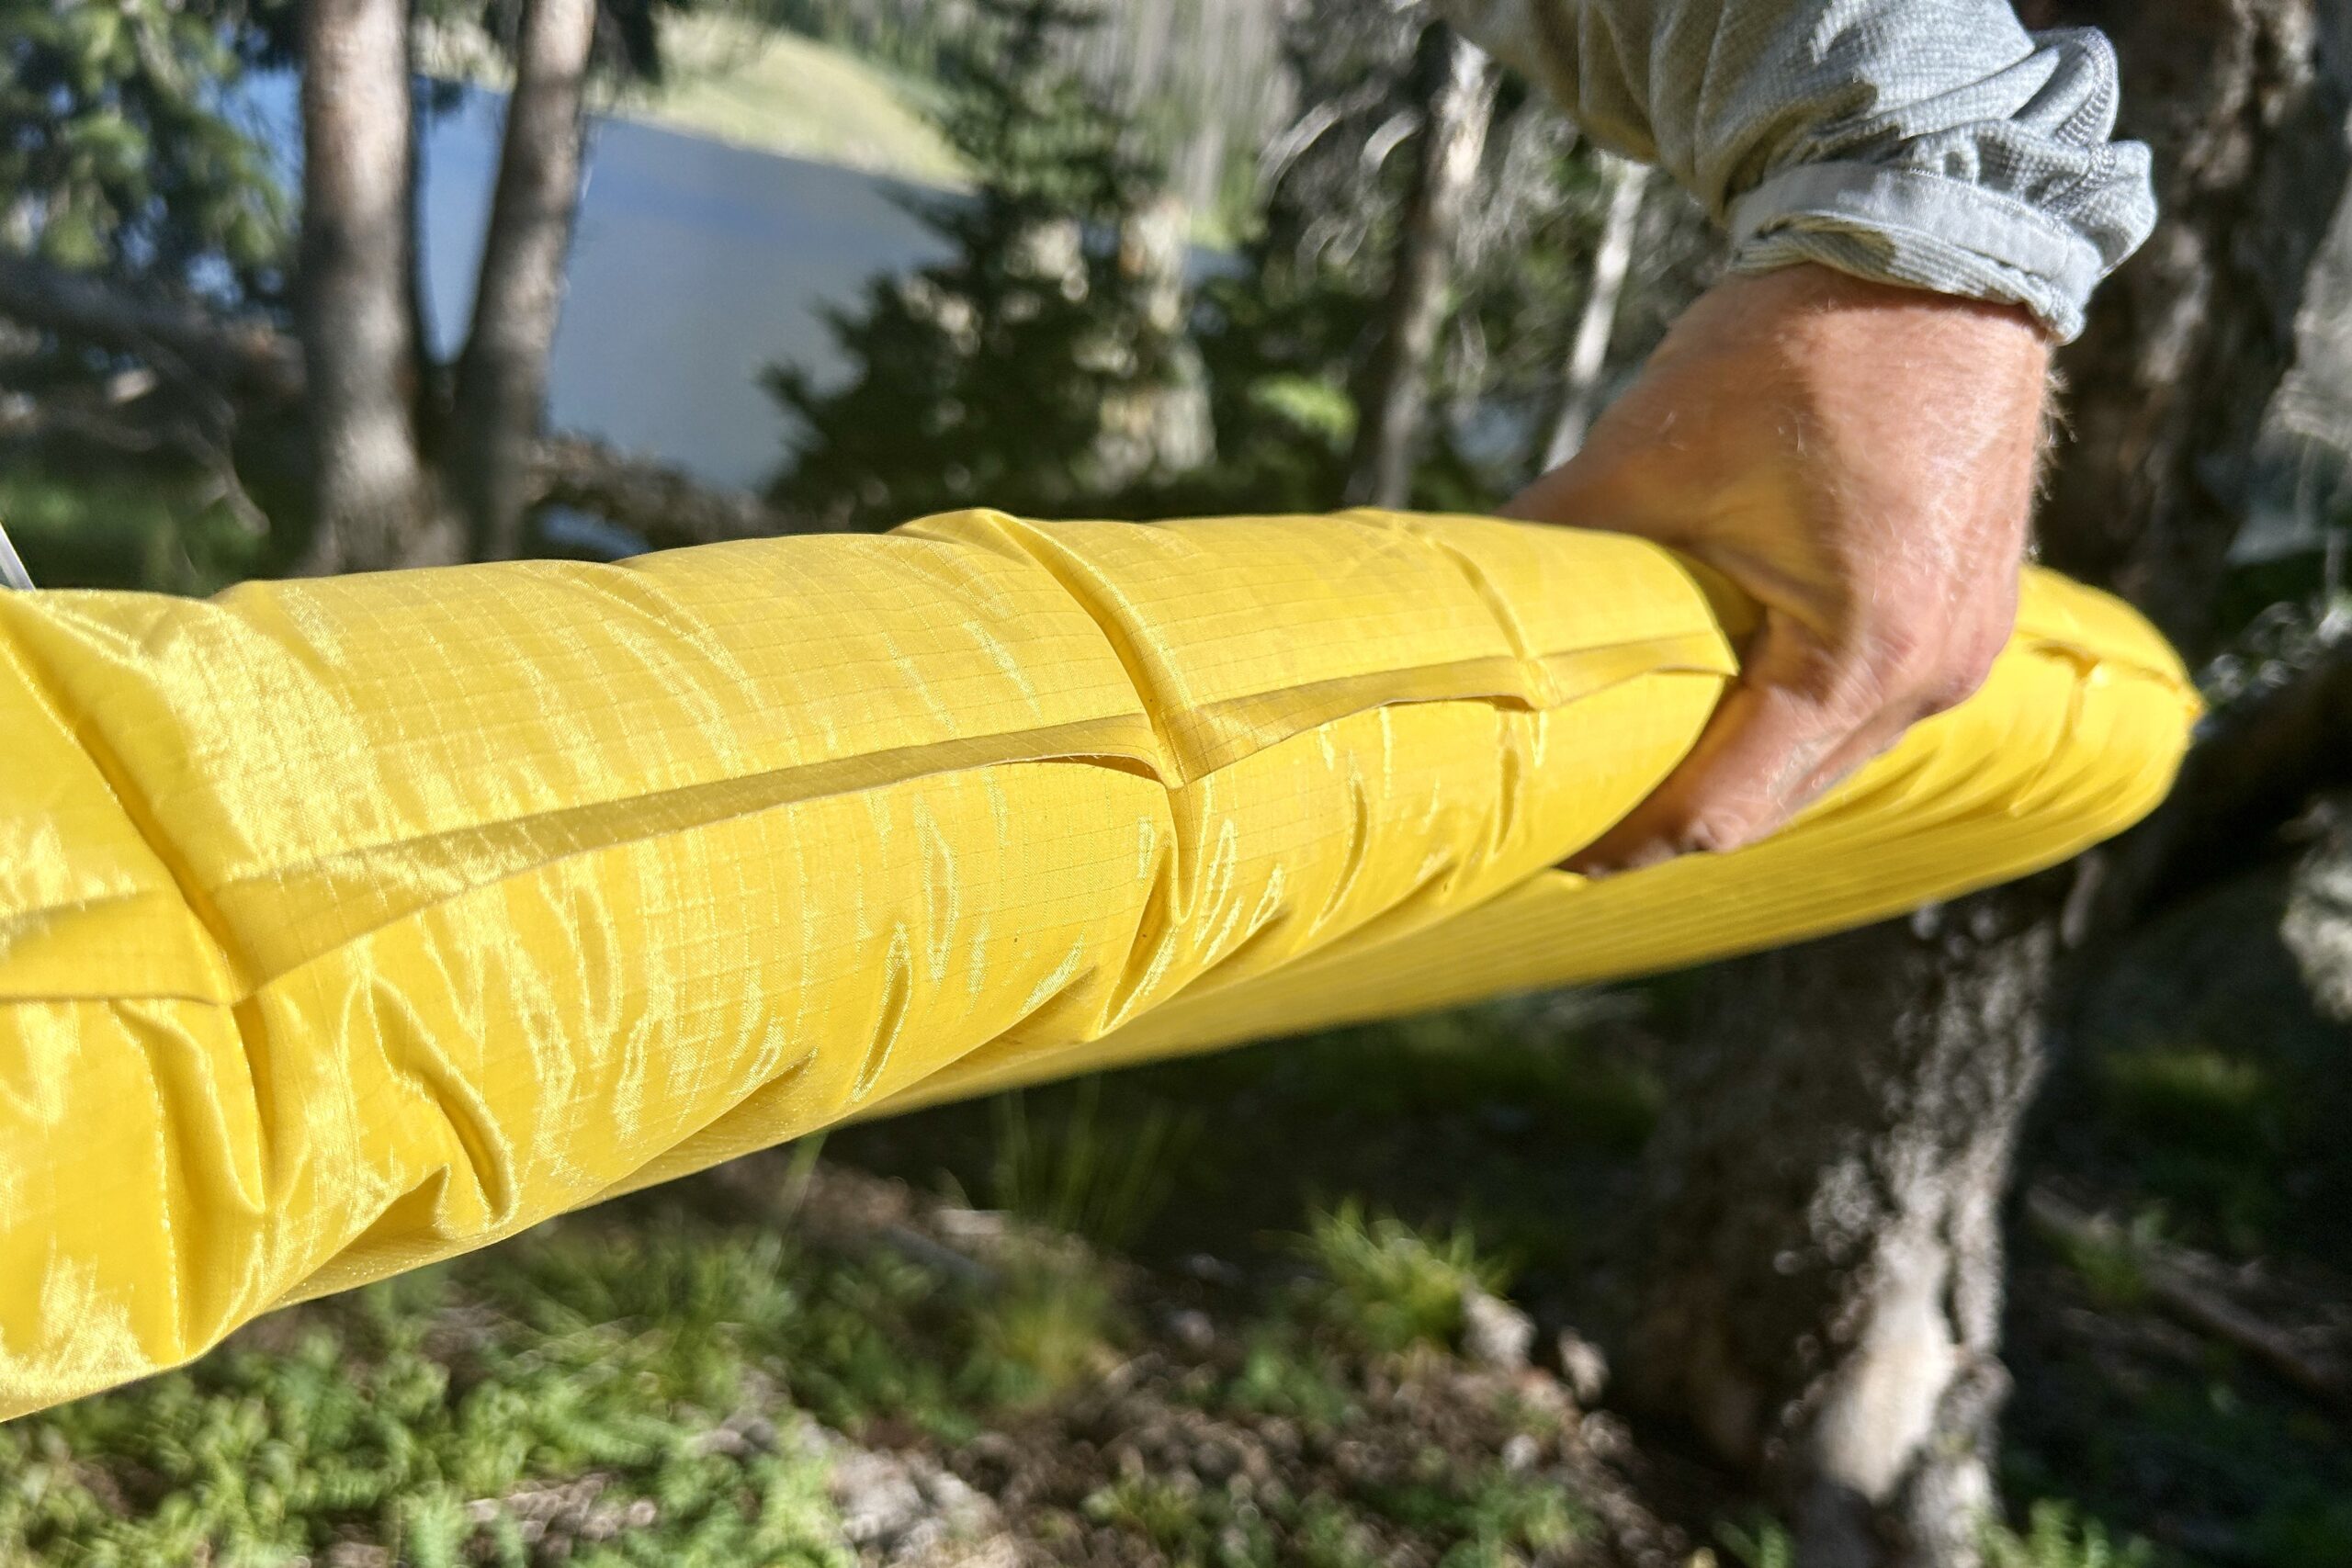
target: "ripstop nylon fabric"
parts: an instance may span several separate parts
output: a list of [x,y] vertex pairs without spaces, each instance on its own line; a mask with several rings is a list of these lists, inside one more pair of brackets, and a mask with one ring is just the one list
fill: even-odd
[[2048,575],[2030,573],[2016,636],[1981,694],[1912,736],[1765,846],[1591,885],[1550,869],[1635,804],[1688,749],[1736,670],[1744,606],[1665,552],[1622,536],[1380,512],[1162,525],[1034,524],[977,511],[924,520],[889,536],[744,542],[600,565],[537,562],[240,586],[209,602],[84,592],[0,598],[0,1417],[93,1391],[193,1357],[257,1313],[502,1238],[550,1214],[857,1115],[1106,1064],[1524,987],[1656,969],[1851,924],[2049,863],[2136,819],[2167,787],[2196,706],[2177,660],[2127,608]]

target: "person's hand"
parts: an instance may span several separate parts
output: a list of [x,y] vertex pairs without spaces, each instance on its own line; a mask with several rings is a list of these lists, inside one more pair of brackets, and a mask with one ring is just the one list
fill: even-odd
[[1742,671],[1690,755],[1647,800],[1570,864],[1591,874],[1630,869],[1689,852],[1730,851],[1771,831],[1815,795],[1893,743],[1909,725],[1963,700],[1982,681],[2012,626],[2042,422],[2049,353],[2041,330],[2025,310],[1877,284],[1808,265],[1724,279],[1679,319],[1634,386],[1602,415],[1577,457],[1538,479],[1504,508],[1506,515],[1632,533],[1677,549],[1720,570],[1763,607]]

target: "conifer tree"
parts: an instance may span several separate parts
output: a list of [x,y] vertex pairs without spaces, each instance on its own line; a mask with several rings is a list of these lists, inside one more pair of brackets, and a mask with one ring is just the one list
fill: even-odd
[[820,528],[880,527],[936,510],[979,503],[1046,515],[1090,504],[1122,477],[1105,451],[1106,412],[1124,394],[1158,384],[1167,374],[1168,334],[1152,324],[1148,280],[1120,264],[1120,226],[1152,201],[1159,174],[1069,63],[1069,39],[1094,16],[1070,0],[978,0],[975,21],[942,48],[949,138],[982,177],[975,192],[909,197],[913,208],[949,247],[947,258],[903,278],[876,279],[859,311],[834,312],[830,324],[852,372],[845,383],[830,387],[797,367],[774,368],[768,385],[800,427],[800,456],[770,491],[778,509]]

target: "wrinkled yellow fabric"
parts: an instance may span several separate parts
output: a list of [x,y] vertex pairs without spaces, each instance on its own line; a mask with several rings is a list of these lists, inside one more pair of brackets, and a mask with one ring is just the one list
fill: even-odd
[[206,603],[118,592],[0,595],[0,1416],[179,1363],[266,1309],[490,1242],[562,1210],[874,1111],[1110,1063],[1523,987],[1656,969],[1850,924],[2049,863],[2135,819],[2168,785],[2195,705],[2172,652],[2120,604],[2039,572],[2029,575],[2017,634],[1982,694],[1912,736],[1767,845],[1589,886],[1551,868],[1634,805],[1690,747],[1735,669],[1743,606],[1662,551],[1623,537],[1467,519],[1373,513],[1164,525],[1039,524],[967,512],[885,536],[749,542],[602,564],[528,563],[242,586]]

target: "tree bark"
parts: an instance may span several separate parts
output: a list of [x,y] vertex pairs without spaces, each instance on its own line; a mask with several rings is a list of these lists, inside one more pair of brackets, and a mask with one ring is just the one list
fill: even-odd
[[1357,439],[1350,460],[1347,499],[1353,503],[1396,507],[1407,504],[1426,410],[1431,361],[1442,321],[1455,239],[1484,150],[1499,77],[1496,65],[1484,52],[1441,24],[1432,24],[1424,36],[1424,70],[1434,84],[1423,118],[1420,150],[1402,218],[1385,306],[1384,328],[1366,365]]
[[447,468],[477,558],[499,559],[517,556],[532,491],[530,462],[544,423],[548,361],[561,309],[564,268],[581,188],[585,77],[596,23],[596,0],[528,0],[520,21],[516,77],[507,106],[500,164],[468,338],[458,362]]
[[1966,1562],[1979,1519],[1993,1504],[1992,1427],[2007,1384],[1997,1356],[2002,1271],[2000,1211],[2021,1115],[2043,1068],[2041,1007],[2056,944],[2039,886],[1726,966],[1709,988],[1704,1047],[1686,1054],[1651,1151],[1643,1305],[1625,1360],[1637,1399],[1689,1417],[1717,1453],[1763,1475],[1781,1500],[1806,1568]]
[[1546,445],[1541,468],[1546,471],[1563,465],[1577,453],[1598,409],[1600,383],[1650,172],[1647,165],[1610,154],[1601,154],[1608,199],[1595,251],[1588,290],[1564,374],[1562,400]]
[[[448,417],[450,367],[440,358],[433,340],[424,193],[430,172],[426,164],[428,116],[411,112],[409,166],[405,205],[408,279],[405,295],[411,346],[413,416],[419,446],[428,457],[445,449]],[[407,29],[407,70],[412,85],[425,73],[422,61],[422,28],[413,26]]]
[[1097,444],[1095,484],[1114,491],[1150,478],[1165,478],[1190,472],[1215,460],[1215,435],[1204,368],[1197,346],[1187,332],[1189,209],[1179,198],[1163,193],[1125,216],[1119,224],[1119,267],[1123,281],[1136,289],[1142,320],[1133,341],[1114,346],[1115,352],[1133,355],[1142,373],[1107,400],[1102,411],[1102,435]]
[[404,0],[308,0],[300,8],[304,144],[303,206],[298,306],[307,389],[314,534],[304,569],[322,573],[390,567],[410,559],[428,508],[429,489],[413,422],[413,325],[409,309],[410,252],[407,215],[413,167]]
[[2243,519],[2261,423],[2295,352],[2296,323],[2316,255],[2345,186],[2352,16],[2324,0],[2069,0],[2040,7],[2051,21],[2101,27],[2116,43],[2125,69],[2122,131],[2148,142],[2154,153],[2163,218],[2143,251],[2100,290],[2082,337],[2062,356],[2071,438],[2040,512],[2043,558],[2075,577],[2116,587],[2193,655],[2210,641],[2217,581]]
[[2281,940],[2293,957],[2315,1007],[2324,1017],[2352,1024],[2352,797],[2336,795],[2321,801],[2310,818],[2312,842],[2293,871],[2280,926]]
[[[1975,1562],[2005,1381],[1997,1359],[2002,1211],[2018,1122],[2041,1068],[2064,878],[2055,874],[1917,918],[1726,967],[1712,986],[1713,1028],[1669,1102],[1648,1158],[1644,1261],[1625,1372],[1637,1399],[1690,1420],[1723,1455],[1760,1471],[1785,1505],[1806,1568],[1949,1568]],[[2311,0],[2117,0],[2052,7],[2030,21],[2103,24],[2124,65],[2125,132],[2153,144],[2164,217],[2147,249],[2096,300],[2087,332],[2064,357],[2075,429],[2041,517],[2045,557],[2081,576],[2124,586],[2193,652],[2204,633],[2261,414],[2288,366],[2302,284],[2347,165],[2344,86],[2322,69],[2321,25],[2346,27]]]

